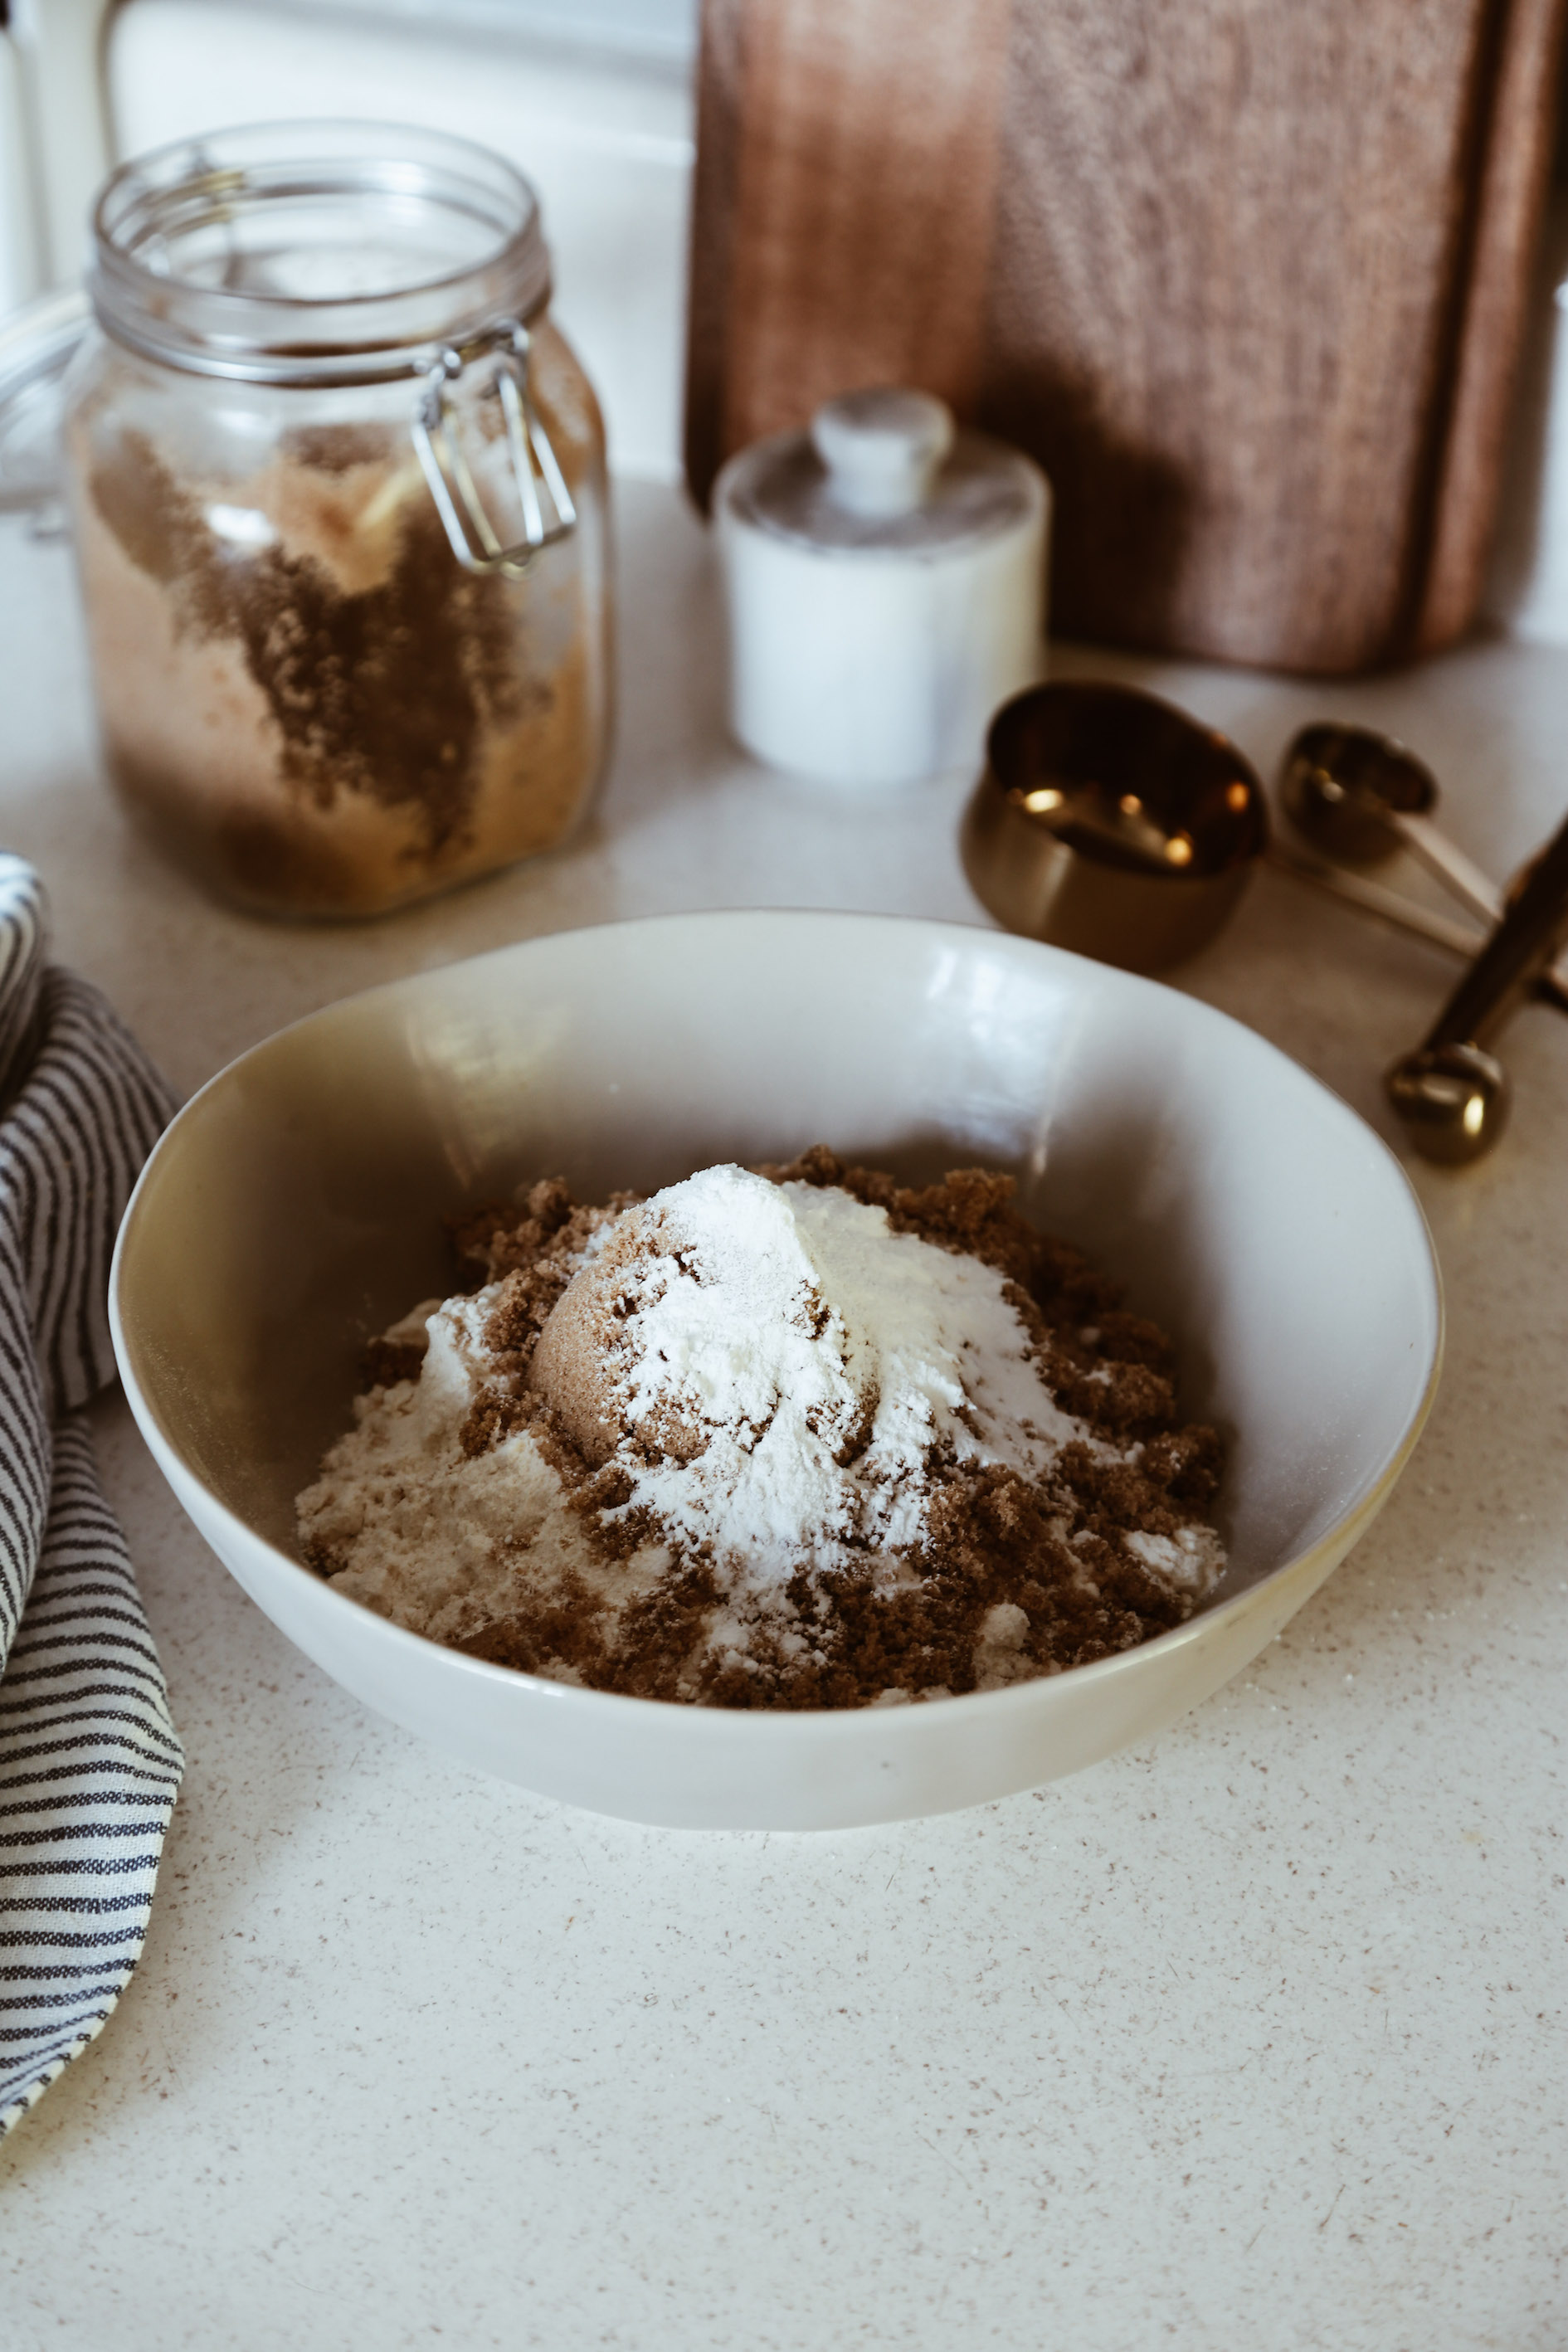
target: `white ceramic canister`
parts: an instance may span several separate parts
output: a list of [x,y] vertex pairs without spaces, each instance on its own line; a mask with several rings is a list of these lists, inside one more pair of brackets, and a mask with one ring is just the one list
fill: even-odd
[[955,425],[942,402],[915,391],[863,390],[818,409],[810,430],[763,440],[729,461],[715,484],[714,508],[730,631],[730,721],[739,740],[764,762],[806,777],[854,786],[902,783],[980,765],[988,719],[1002,702],[1042,675],[1049,486],[1036,464],[1002,443]]

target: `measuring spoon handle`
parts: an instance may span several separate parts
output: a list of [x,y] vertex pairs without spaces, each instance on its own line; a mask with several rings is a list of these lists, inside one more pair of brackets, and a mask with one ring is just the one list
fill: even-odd
[[1478,919],[1489,926],[1499,921],[1502,911],[1502,895],[1489,877],[1427,815],[1391,812],[1389,822],[1411,854]]
[[1458,1043],[1481,1044],[1493,1033],[1553,955],[1568,919],[1568,823],[1566,819],[1531,867],[1519,893],[1455,988],[1424,1042],[1426,1049]]

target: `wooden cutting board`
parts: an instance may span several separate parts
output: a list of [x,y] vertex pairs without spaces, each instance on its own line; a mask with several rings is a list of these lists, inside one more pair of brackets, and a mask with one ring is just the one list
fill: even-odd
[[1566,0],[705,0],[688,381],[688,477],[703,502],[723,457],[760,435],[804,424],[821,398],[868,383],[918,383],[1039,457],[1057,491],[1052,608],[1060,633],[1302,671],[1346,673],[1448,643],[1469,625],[1482,583],[1555,114],[1555,69]]

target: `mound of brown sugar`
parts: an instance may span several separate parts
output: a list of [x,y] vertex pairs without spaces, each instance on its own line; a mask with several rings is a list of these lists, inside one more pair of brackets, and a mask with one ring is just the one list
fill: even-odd
[[[989,1688],[1114,1654],[1184,1622],[1215,1580],[1223,1554],[1206,1519],[1224,1462],[1216,1432],[1177,1421],[1171,1344],[1156,1326],[1122,1309],[1121,1289],[1069,1244],[1040,1234],[1017,1213],[1010,1177],[966,1169],[919,1189],[884,1171],[846,1165],[820,1145],[793,1162],[757,1171],[774,1183],[837,1192],[885,1214],[889,1231],[994,1270],[1043,1391],[1042,1413],[1054,1405],[1074,1426],[1037,1475],[934,1443],[916,1472],[921,1538],[894,1557],[851,1536],[827,1551],[806,1539],[771,1590],[749,1591],[717,1551],[636,1498],[660,1450],[643,1424],[608,1454],[601,1435],[589,1460],[533,1377],[541,1334],[569,1287],[638,1202],[631,1194],[586,1209],[555,1179],[464,1218],[452,1235],[473,1300],[461,1302],[476,1330],[472,1387],[455,1437],[464,1463],[499,1473],[507,1448],[521,1444],[555,1475],[580,1549],[552,1565],[537,1541],[478,1622],[449,1611],[441,1637],[493,1662],[628,1695],[740,1707],[840,1708]],[[401,1338],[372,1344],[370,1414],[417,1393],[422,1351]],[[347,1559],[305,1524],[308,1554],[325,1574],[342,1573]]]

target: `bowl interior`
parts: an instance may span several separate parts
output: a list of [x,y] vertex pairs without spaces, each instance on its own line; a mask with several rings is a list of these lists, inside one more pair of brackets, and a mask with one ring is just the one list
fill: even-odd
[[921,1177],[976,1161],[1015,1171],[1026,1214],[1089,1248],[1178,1339],[1183,1412],[1223,1424],[1233,1447],[1219,1516],[1232,1558],[1224,1594],[1251,1585],[1316,1542],[1384,1479],[1419,1412],[1436,1357],[1441,1310],[1426,1226],[1397,1162],[1345,1106],[1249,1031],[1156,984],[1005,935],[890,919],[743,913],[663,919],[533,941],[349,1000],[281,1034],[230,1066],[185,1108],[153,1159],[125,1223],[115,1278],[123,1365],[167,1442],[216,1498],[281,1550],[293,1554],[293,1497],[348,1418],[360,1343],[420,1298],[448,1287],[442,1217],[542,1174],[563,1173],[582,1197],[663,1183],[714,1160],[787,1157],[812,1141]]

